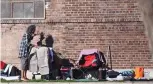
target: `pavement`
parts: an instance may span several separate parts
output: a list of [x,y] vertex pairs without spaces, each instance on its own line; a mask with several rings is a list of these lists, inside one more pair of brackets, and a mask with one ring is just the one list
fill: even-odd
[[99,84],[153,84],[153,81],[141,81],[137,82],[139,81],[135,82],[127,81],[125,82],[15,82],[1,83],[2,84],[96,84],[94,83]]

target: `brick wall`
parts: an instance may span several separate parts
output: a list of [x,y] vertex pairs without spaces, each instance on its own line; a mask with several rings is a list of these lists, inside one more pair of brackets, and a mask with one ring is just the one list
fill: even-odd
[[48,9],[46,9],[46,20],[2,20],[1,29],[2,27],[2,60],[6,61],[6,62],[15,64],[15,65],[19,66],[18,49],[19,43],[24,32],[28,25],[32,24],[36,24],[39,29],[47,34],[52,34],[55,41],[53,46],[56,51],[60,52],[67,58],[72,58],[77,59],[80,51],[83,49],[92,48],[97,48],[105,54],[106,58],[109,63],[109,57],[106,55],[109,44],[111,47],[113,62],[113,68],[132,68],[135,66],[143,66],[146,68],[153,68],[153,62],[149,61],[151,56],[149,51],[148,42],[148,38],[145,34],[145,30],[140,12],[138,8],[137,0],[51,0],[50,5]]

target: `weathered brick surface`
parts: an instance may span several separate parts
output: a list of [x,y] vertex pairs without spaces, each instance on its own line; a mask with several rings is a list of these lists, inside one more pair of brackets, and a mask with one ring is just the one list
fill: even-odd
[[[144,31],[144,26],[142,22],[141,16],[137,6],[137,0],[51,0],[50,5],[48,9],[46,9],[46,19],[44,20],[2,20],[1,28],[2,32],[2,39],[1,37],[2,43],[1,49],[2,55],[2,60],[6,61],[7,63],[11,63],[19,66],[18,51],[19,44],[22,36],[26,28],[31,24],[36,24],[37,27],[46,34],[52,34],[55,41],[53,46],[56,52],[60,52],[67,58],[72,58],[77,59],[80,51],[83,49],[94,48],[98,49],[104,53],[109,64],[109,57],[107,57],[108,46],[111,45],[111,50],[113,61],[113,68],[132,68],[135,66],[143,66],[146,68],[153,68],[153,62],[149,61],[151,56],[149,50],[148,43],[148,39]],[[11,22],[13,24],[7,24]]]
[[46,19],[44,20],[20,20],[22,19],[16,20],[2,20],[3,23],[36,23],[53,22],[112,22],[117,21],[115,22],[126,21],[142,21],[141,15],[139,11],[138,10],[138,5],[137,0],[59,0],[51,0],[49,8],[46,9]]
[[[141,16],[139,10],[138,12],[138,8],[136,0],[63,0],[59,2],[56,2],[55,9],[52,9],[51,16],[49,19],[49,20],[57,22],[106,22],[123,21],[141,21]],[[58,9],[56,8],[57,6],[58,8]],[[54,5],[54,2],[53,3]]]
[[[18,58],[18,54],[19,46],[23,33],[24,35],[25,29],[31,24],[12,24],[14,25],[10,24],[3,24],[1,25],[2,29],[2,36],[1,41],[2,39],[1,43],[2,41],[1,52],[2,52],[1,55],[2,53],[1,59],[8,63],[10,63],[18,65],[20,62]],[[63,31],[62,26],[58,24],[58,25],[41,24],[40,24],[36,24],[36,25],[40,31],[45,32],[46,35],[51,34],[52,34],[55,40],[55,44],[54,47],[56,51],[59,51],[61,49],[60,45],[62,45],[61,42],[62,40],[61,31]]]
[[[47,24],[43,25],[41,24],[37,24],[37,25],[39,29],[47,34],[52,34],[54,39],[55,39],[54,46],[55,51],[60,52],[65,56],[68,58],[72,58],[77,59],[80,51],[83,49],[96,48],[102,51],[105,55],[109,63],[109,57],[107,57],[108,48],[109,44],[111,46],[111,50],[113,61],[113,67],[116,68],[131,68],[135,66],[143,66],[146,68],[152,68],[153,64],[151,61],[150,63],[150,57],[151,57],[149,53],[148,42],[147,38],[144,33],[144,27],[142,23],[143,22],[123,22],[119,23],[75,23]],[[17,60],[19,43],[26,27],[29,25],[25,24],[17,24],[12,26],[11,30],[7,30],[2,36],[2,60],[4,60],[10,63],[17,64],[19,63],[19,60]],[[9,24],[2,24],[2,27],[7,25]],[[5,29],[9,29],[10,25],[9,27]]]

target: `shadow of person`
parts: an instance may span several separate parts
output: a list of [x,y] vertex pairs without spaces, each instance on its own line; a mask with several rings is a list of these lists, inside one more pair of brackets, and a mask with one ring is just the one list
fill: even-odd
[[42,41],[43,41],[45,37],[44,38],[44,33],[42,31],[40,34],[40,41],[36,43],[40,46],[43,46]]
[[52,35],[48,35],[46,38],[45,43],[46,41],[46,47],[53,47],[54,40],[53,39]]

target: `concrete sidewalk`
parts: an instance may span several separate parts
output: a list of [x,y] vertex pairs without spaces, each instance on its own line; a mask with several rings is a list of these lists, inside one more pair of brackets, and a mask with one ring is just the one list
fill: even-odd
[[15,82],[1,83],[4,84],[153,84],[153,81],[143,81],[135,82],[128,81],[124,82]]

